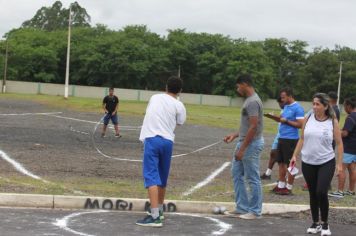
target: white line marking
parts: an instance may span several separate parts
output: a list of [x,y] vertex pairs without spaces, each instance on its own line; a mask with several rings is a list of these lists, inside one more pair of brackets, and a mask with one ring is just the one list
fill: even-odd
[[95,126],[91,137],[92,143],[97,152],[101,155],[107,158],[121,161],[138,162],[142,162],[142,160],[133,159],[119,158],[110,156],[105,154],[97,147],[94,137],[94,135],[98,127],[101,123],[104,117],[104,115],[100,120],[98,123],[97,121]]
[[96,144],[94,147],[98,153],[107,158],[116,160],[121,161],[137,162],[142,162],[142,160],[132,159],[127,159],[123,158],[113,157],[110,156],[105,154],[99,150],[96,146]]
[[79,131],[72,128],[74,127],[70,126],[70,131],[78,133],[85,135],[89,135],[89,133],[81,131]]
[[77,235],[86,236],[94,236],[94,235],[83,233],[72,229],[67,226],[69,221],[73,218],[76,217],[87,214],[100,213],[107,212],[109,211],[105,211],[101,210],[99,211],[81,212],[77,213],[73,213],[64,217],[61,219],[56,219],[56,222],[52,223],[54,225],[64,230],[72,233]]
[[[47,184],[55,184],[46,180],[45,180],[38,176],[25,169],[22,165],[9,157],[6,153],[0,150],[0,157],[14,166],[14,168],[23,174],[35,179],[39,180]],[[69,189],[64,186],[61,187],[68,190],[69,190],[76,194],[85,195],[86,195],[84,192],[76,190]],[[27,185],[29,184],[24,184]]]
[[187,196],[191,194],[198,189],[206,185],[210,182],[217,176],[227,168],[231,163],[232,162],[225,162],[221,167],[216,170],[204,180],[193,187],[187,191],[182,194],[183,196]]
[[204,218],[214,222],[218,225],[220,229],[217,231],[213,231],[212,230],[211,235],[222,235],[226,233],[226,232],[232,228],[232,225],[219,220],[215,218],[210,217],[202,216],[196,214],[178,213],[172,213],[176,215],[188,216],[202,218]]
[[51,112],[47,113],[24,113],[14,114],[16,113],[8,114],[0,114],[0,116],[19,116],[34,115],[49,115],[60,114],[63,112]]
[[[69,221],[76,217],[87,214],[103,213],[107,213],[111,211],[99,210],[97,211],[81,212],[73,213],[64,217],[60,219],[56,219],[56,222],[51,223],[61,229],[74,234],[84,236],[94,236],[96,235],[88,234],[74,230],[68,227],[68,225]],[[220,229],[216,231],[212,231],[210,235],[222,235],[232,228],[232,225],[211,217],[203,216],[197,214],[177,213],[171,213],[175,215],[186,216],[194,217],[207,219],[217,224],[217,225]]]
[[198,149],[188,153],[173,155],[172,158],[175,157],[179,157],[189,155],[203,150],[211,147],[221,143],[223,141],[219,141],[215,143],[214,143]]
[[[132,159],[113,157],[108,155],[102,152],[97,146],[94,138],[94,134],[95,134],[98,127],[101,123],[104,117],[104,115],[96,124],[93,131],[92,136],[92,143],[97,152],[101,155],[107,158],[116,160],[121,161],[138,162],[142,162],[142,160],[140,159]],[[203,150],[209,148],[213,146],[221,143],[223,141],[218,141],[218,142],[211,144],[193,151],[188,153],[173,155],[172,158],[177,157],[179,157],[189,155]],[[55,117],[57,117],[56,115]]]
[[44,180],[40,177],[34,174],[27,170],[19,163],[12,159],[4,152],[0,150],[0,154],[1,158],[8,162],[17,170],[25,175],[26,175],[32,178],[43,181],[43,182],[48,183],[48,181]]

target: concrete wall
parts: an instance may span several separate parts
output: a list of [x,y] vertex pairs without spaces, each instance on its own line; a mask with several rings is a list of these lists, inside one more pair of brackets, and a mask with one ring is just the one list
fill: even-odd
[[11,81],[7,81],[6,84],[6,92],[11,93],[21,93],[32,94],[36,94],[38,93],[40,84],[31,82],[25,82]]
[[[41,94],[64,96],[64,84],[59,84],[39,83],[33,82],[7,81],[7,92],[12,93]],[[241,107],[243,103],[243,99],[239,97],[235,98],[224,96],[183,93],[179,96],[181,101],[187,104],[222,106],[226,106]],[[81,97],[102,98],[108,94],[108,88],[102,87],[93,87],[87,86],[69,85],[69,96]],[[121,100],[147,101],[153,95],[162,92],[156,91],[125,89],[116,88],[115,92]],[[278,103],[274,99],[270,99],[264,102],[264,108],[269,109],[279,109]],[[300,102],[306,112],[311,108],[311,102]]]

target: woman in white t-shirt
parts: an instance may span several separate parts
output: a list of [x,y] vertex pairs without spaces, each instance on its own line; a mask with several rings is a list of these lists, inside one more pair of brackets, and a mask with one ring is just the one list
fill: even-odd
[[[318,93],[313,96],[313,113],[305,119],[304,124],[302,129],[302,133],[294,152],[289,166],[293,168],[300,153],[301,155],[303,175],[309,187],[310,203],[310,207],[312,215],[313,223],[307,230],[307,233],[316,233],[321,232],[321,235],[331,235],[330,229],[328,223],[329,204],[327,192],[335,171],[335,165],[338,173],[342,170],[342,159],[343,147],[339,125],[334,112],[329,103],[329,97],[323,93]],[[335,153],[332,145],[334,139],[337,146],[337,165],[335,158]],[[321,217],[321,223],[319,220],[319,210]]]

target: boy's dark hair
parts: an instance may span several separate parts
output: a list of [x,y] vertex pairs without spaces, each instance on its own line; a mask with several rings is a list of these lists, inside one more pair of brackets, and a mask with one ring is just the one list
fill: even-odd
[[286,87],[280,90],[280,95],[282,92],[287,93],[285,94],[289,97],[294,97],[294,96],[292,88],[288,87]]
[[243,74],[239,76],[238,76],[236,80],[236,84],[240,84],[244,83],[248,85],[249,86],[253,86],[252,77],[251,75],[247,74]]
[[181,92],[183,84],[183,82],[181,78],[177,76],[172,76],[168,78],[167,83],[167,91],[170,93],[177,94]]
[[338,96],[336,92],[331,91],[327,93],[329,94],[328,95],[330,99],[332,99],[337,100],[338,98]]
[[344,106],[349,106],[353,109],[356,108],[356,97],[349,97],[351,98],[346,98],[344,101]]
[[282,99],[280,95],[277,99],[278,104],[279,103],[282,103]]
[[110,87],[109,90],[114,90],[114,87]]

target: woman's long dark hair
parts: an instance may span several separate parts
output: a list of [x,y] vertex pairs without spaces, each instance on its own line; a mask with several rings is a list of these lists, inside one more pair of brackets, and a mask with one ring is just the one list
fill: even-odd
[[330,106],[330,99],[328,95],[324,93],[317,93],[313,96],[313,100],[314,98],[318,98],[321,104],[328,108],[325,110],[325,114],[328,118],[335,119],[336,116],[335,115],[334,109]]

